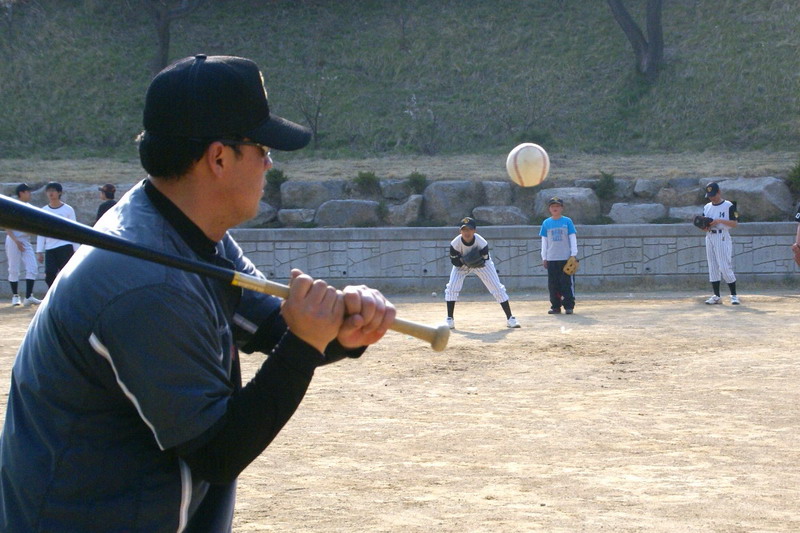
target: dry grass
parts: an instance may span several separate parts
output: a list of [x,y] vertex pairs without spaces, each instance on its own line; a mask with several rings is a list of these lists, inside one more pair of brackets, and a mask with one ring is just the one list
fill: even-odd
[[[760,177],[767,176],[784,177],[797,162],[797,154],[793,152],[776,152],[753,151],[749,152],[732,152],[629,155],[602,155],[579,153],[552,153],[550,180],[566,180],[599,176],[600,171],[613,174],[620,179],[692,177]],[[291,181],[316,181],[353,178],[360,172],[374,172],[379,178],[404,178],[413,172],[423,173],[430,180],[460,179],[473,180],[506,180],[505,155],[414,156],[410,157],[391,156],[363,159],[308,159],[294,158],[282,163],[280,153],[276,158],[276,167],[284,171]],[[137,161],[124,162],[108,159],[47,160],[22,159],[0,159],[0,174],[5,182],[43,183],[52,180],[83,183],[132,183],[145,176]]]

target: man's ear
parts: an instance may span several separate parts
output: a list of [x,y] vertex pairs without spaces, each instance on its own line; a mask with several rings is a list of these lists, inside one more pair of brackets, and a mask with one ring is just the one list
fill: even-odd
[[213,142],[207,147],[203,157],[205,163],[214,174],[221,175],[228,163],[227,158],[230,154],[225,150],[225,146],[219,142]]

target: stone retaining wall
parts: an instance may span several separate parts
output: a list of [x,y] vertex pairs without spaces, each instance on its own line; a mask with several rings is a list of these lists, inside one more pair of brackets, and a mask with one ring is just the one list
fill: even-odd
[[[456,228],[396,228],[238,229],[231,231],[249,257],[270,279],[285,283],[293,266],[338,286],[363,283],[389,292],[443,293],[451,267],[447,254],[449,241],[457,235]],[[594,290],[632,288],[655,290],[669,288],[708,289],[707,267],[703,233],[688,224],[652,224],[630,225],[615,224],[602,226],[577,225],[580,267],[576,280],[576,287]],[[794,239],[797,224],[790,222],[764,223],[740,223],[734,231],[734,267],[742,294],[748,293],[748,285],[800,287],[800,269],[795,265],[789,247]],[[546,271],[541,267],[539,226],[486,226],[477,229],[489,242],[491,253],[502,281],[511,293],[546,288]],[[463,292],[486,292],[477,277],[469,276]],[[0,279],[7,279],[6,255],[4,249],[0,261]],[[0,285],[0,294],[10,295],[6,281]],[[43,281],[37,284],[37,295],[43,292]]]

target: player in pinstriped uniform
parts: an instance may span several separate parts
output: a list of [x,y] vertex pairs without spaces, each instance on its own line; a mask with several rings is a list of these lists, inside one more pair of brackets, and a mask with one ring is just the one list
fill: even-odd
[[[454,308],[465,279],[470,273],[476,274],[496,300],[501,306],[506,315],[508,328],[520,328],[519,324],[511,312],[508,295],[504,286],[500,281],[494,264],[489,254],[489,244],[483,237],[476,233],[476,221],[468,216],[461,220],[460,235],[451,241],[449,249],[449,256],[453,266],[448,283],[445,290],[445,298],[447,306],[447,323],[450,329],[454,329]],[[481,266],[466,266],[465,261],[469,262],[468,256],[476,256]]]
[[800,252],[800,202],[798,205],[796,214],[794,215],[794,219],[798,224],[796,233],[795,242],[791,246],[793,252]]
[[736,289],[736,279],[732,265],[733,245],[729,229],[738,226],[738,213],[735,203],[722,199],[720,188],[716,182],[710,182],[705,189],[705,197],[710,200],[704,207],[704,216],[712,219],[707,232],[705,241],[707,257],[709,268],[709,278],[712,285],[713,295],[704,302],[710,305],[722,303],[720,292],[720,282],[723,278],[729,287],[731,296],[731,304],[736,305],[740,303]]

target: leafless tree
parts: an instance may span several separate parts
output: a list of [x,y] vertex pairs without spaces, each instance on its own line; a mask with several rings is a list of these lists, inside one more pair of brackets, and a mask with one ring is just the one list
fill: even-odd
[[158,48],[157,53],[152,62],[152,70],[154,74],[163,69],[169,63],[170,31],[171,22],[187,16],[196,10],[204,4],[207,0],[144,0],[144,4],[152,16],[155,24],[158,38]]
[[623,4],[622,0],[606,0],[616,21],[622,29],[632,46],[636,62],[636,70],[648,80],[654,81],[663,62],[663,36],[661,16],[663,0],[647,0],[646,15],[646,24],[647,38]]

